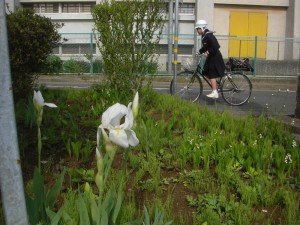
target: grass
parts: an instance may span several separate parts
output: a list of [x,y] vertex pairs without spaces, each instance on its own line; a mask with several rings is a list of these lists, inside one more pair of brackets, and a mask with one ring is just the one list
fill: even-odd
[[[164,213],[165,221],[173,220],[173,224],[197,225],[195,224],[300,224],[299,207],[300,197],[299,190],[300,186],[299,163],[300,158],[299,143],[295,142],[290,131],[278,121],[269,117],[235,116],[226,111],[216,112],[205,107],[185,102],[172,96],[159,94],[145,88],[140,94],[140,111],[135,131],[140,142],[138,146],[130,149],[126,172],[125,196],[118,219],[118,225],[144,217],[144,205],[148,209],[150,217],[154,217],[156,209]],[[51,177],[55,177],[63,167],[68,167],[65,179],[65,189],[61,195],[61,201],[56,204],[58,210],[65,201],[64,206],[75,222],[79,220],[76,198],[78,185],[83,188],[84,182],[72,182],[71,179],[75,171],[81,171],[79,178],[85,176],[82,171],[95,170],[96,166],[94,156],[97,128],[101,122],[101,115],[109,106],[117,102],[127,105],[133,97],[113,90],[103,84],[90,90],[42,90],[46,102],[54,102],[59,108],[52,110],[45,109],[42,126],[43,149],[42,158],[47,168],[44,172],[46,182],[53,183]],[[16,103],[18,131],[22,157],[25,182],[30,182],[33,174],[28,174],[36,164],[36,139],[35,128],[30,115],[31,107],[26,101]],[[123,150],[118,150],[108,184],[114,185],[120,183],[121,167],[124,156]],[[76,146],[72,147],[72,143],[81,143]],[[90,185],[95,188],[94,182],[90,181]]]

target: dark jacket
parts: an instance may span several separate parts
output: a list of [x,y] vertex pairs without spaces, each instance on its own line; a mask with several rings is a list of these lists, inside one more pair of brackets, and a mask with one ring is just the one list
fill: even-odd
[[212,32],[207,29],[206,29],[204,34],[202,36],[202,48],[199,50],[200,54],[207,52],[209,53],[207,58],[206,59],[203,69],[203,74],[209,77],[210,78],[215,78],[224,76],[225,66],[225,64],[221,53],[219,50],[220,46],[216,38],[213,34],[213,32]]

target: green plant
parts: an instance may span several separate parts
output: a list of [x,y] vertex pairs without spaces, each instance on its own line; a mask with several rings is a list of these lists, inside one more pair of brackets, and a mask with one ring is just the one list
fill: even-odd
[[51,103],[44,102],[44,99],[40,91],[36,92],[35,90],[34,92],[33,98],[33,102],[36,112],[36,120],[38,131],[37,140],[38,138],[38,167],[40,171],[41,169],[41,158],[42,146],[42,142],[41,129],[40,129],[43,117],[43,107],[46,106],[53,108],[57,107],[55,104]]
[[157,52],[156,45],[159,41],[161,32],[164,25],[164,15],[162,9],[164,2],[160,0],[127,0],[120,2],[114,0],[112,1],[105,0],[96,5],[92,13],[96,28],[99,33],[97,37],[97,45],[103,58],[104,66],[104,71],[112,85],[114,87],[122,92],[134,92],[140,89],[146,73],[153,72],[155,68],[155,55]]
[[103,200],[101,194],[98,198],[98,202],[95,201],[94,196],[91,192],[87,192],[86,202],[79,191],[79,206],[80,224],[84,225],[93,224],[101,225],[108,224],[112,224],[112,225],[116,224],[117,217],[119,213],[123,199],[123,185],[121,185],[117,193],[113,187],[109,189],[104,199]]
[[[140,96],[142,100],[140,106],[142,110],[136,121],[145,123],[138,123],[134,129],[141,144],[124,153],[118,148],[112,170],[107,178],[96,170],[99,185],[106,179],[103,196],[107,196],[109,188],[113,186],[115,193],[113,200],[116,201],[121,180],[126,179],[126,192],[115,224],[123,224],[130,221],[144,222],[143,204],[147,207],[151,224],[153,222],[156,208],[164,213],[165,221],[174,220],[177,225],[222,224],[299,224],[299,160],[300,154],[298,150],[299,143],[294,140],[288,129],[270,118],[246,116],[235,116],[225,111],[219,112],[212,111],[201,105],[189,104],[168,95],[161,95],[149,89],[143,89]],[[55,133],[50,137],[60,137],[53,147],[44,145],[45,156],[51,155],[55,161],[58,152],[67,154],[63,143],[82,141],[82,148],[86,147],[85,140],[93,140],[95,127],[101,120],[101,115],[112,99],[123,102],[130,97],[127,93],[119,93],[106,83],[104,87],[98,86],[96,90],[46,90],[44,99],[61,104],[58,109],[44,114],[43,124],[46,133]],[[76,174],[77,183],[63,205],[55,214],[61,213],[59,224],[80,224],[78,185],[89,216],[91,209],[87,192],[82,190],[82,183],[94,178],[88,166],[94,164],[82,160],[82,164],[76,163],[80,172]],[[24,102],[17,105],[18,115],[22,150],[29,152],[37,142],[26,137],[32,132],[21,116],[25,114]],[[93,197],[98,206],[99,189],[91,184]],[[105,145],[99,144],[103,158],[106,154]],[[122,165],[128,155],[128,168]],[[118,125],[114,125],[113,133],[117,131]],[[111,164],[107,163],[104,167],[109,168]],[[182,212],[178,211],[179,206],[183,208]],[[123,118],[120,125],[126,120]],[[80,153],[83,158],[83,149]],[[21,111],[18,107],[23,107]]]
[[[172,221],[166,222],[164,220],[164,216],[163,212],[159,211],[161,210],[156,209],[155,211],[154,220],[152,224],[153,225],[171,225],[172,223]],[[142,223],[146,225],[151,225],[149,214],[147,209],[144,205],[144,211],[145,221]]]
[[[120,211],[123,199],[123,195],[124,181],[122,176],[120,181],[118,191],[116,191],[114,185],[108,188],[107,192],[105,194],[104,190],[106,190],[106,182],[109,175],[111,167],[112,159],[106,154],[103,159],[100,155],[97,155],[97,165],[98,171],[96,175],[95,181],[98,188],[98,194],[95,195],[92,191],[88,183],[86,183],[83,195],[79,189],[78,192],[78,212],[77,210],[79,220],[78,222],[83,225],[95,224],[100,225],[110,224],[112,225],[116,224],[117,218]],[[51,210],[47,210],[47,213],[51,220],[51,224],[57,224],[61,221],[67,222],[69,219],[73,223],[77,223],[70,216],[66,211],[66,207],[62,206],[58,212],[56,213]]]
[[36,168],[34,172],[32,188],[33,188],[33,193],[26,193],[25,191],[26,206],[28,214],[29,221],[31,225],[35,225],[41,222],[50,222],[49,218],[46,213],[47,209],[53,210],[54,208],[55,202],[60,192],[63,182],[64,178],[65,170],[61,173],[53,186],[51,190],[47,191],[44,181],[39,169]]
[[209,174],[202,170],[194,170],[190,171],[184,171],[180,173],[180,181],[187,187],[193,191],[195,191],[198,193],[200,193],[217,192],[219,187],[218,182],[215,178],[209,175]]
[[100,85],[96,85],[93,87],[93,91],[97,97],[97,102],[101,103],[102,109],[104,109],[111,105],[115,102],[128,102],[131,98],[132,95],[127,91],[121,92],[113,87],[110,82],[105,82],[107,83],[103,83]]
[[86,182],[91,182],[93,181],[95,176],[94,172],[95,171],[91,169],[87,169],[79,168],[80,169],[75,168],[73,169],[71,168],[67,170],[68,175],[69,174],[71,181],[75,183],[82,184]]
[[82,158],[84,161],[88,160],[90,155],[91,155],[92,150],[91,141],[87,140],[86,141],[83,147],[82,146],[82,150],[81,155],[82,153]]
[[[123,169],[117,191],[114,184],[110,183],[111,186],[109,188],[107,180],[110,174],[113,160],[118,146],[125,148],[132,146],[136,146],[139,142],[133,130],[131,129],[134,125],[134,120],[138,114],[138,93],[136,93],[133,102],[128,105],[128,107],[117,103],[107,109],[102,115],[102,124],[98,127],[97,134],[96,160],[97,164],[97,172],[95,176],[95,182],[98,189],[98,193],[94,194],[91,189],[89,184],[86,182],[84,194],[78,189],[78,205],[79,223],[83,225],[95,224],[98,225],[115,225],[120,211],[123,200],[124,181],[126,172],[126,165],[128,157],[128,150],[125,151],[125,157]],[[51,224],[57,224],[62,220],[71,219],[64,209],[66,208],[64,206],[56,213],[49,209],[47,213],[51,219]],[[122,124],[120,124],[124,120],[126,121]],[[106,130],[110,131],[108,135]]]
[[78,210],[79,212],[78,194],[78,190],[68,189],[66,193],[63,194],[64,199],[64,203],[62,207],[59,210],[57,214],[52,212],[49,208],[47,211],[47,213],[51,221],[51,225],[58,224],[61,215],[63,221],[69,225],[78,225],[79,223],[79,217]]
[[63,66],[63,61],[59,56],[53,55],[51,55],[47,57],[46,64],[45,68],[42,71],[42,73],[51,74],[58,74],[62,72]]
[[47,58],[52,51],[59,43],[61,38],[57,31],[62,25],[52,23],[51,19],[37,15],[31,9],[20,9],[15,12],[7,14],[7,18],[8,40],[10,56],[13,90],[16,98],[27,98],[32,93],[34,82],[36,78],[36,73],[40,72],[46,65]]
[[144,219],[143,221],[139,220],[137,220],[130,222],[129,222],[124,225],[136,225],[140,224],[147,225],[171,225],[172,223],[172,221],[165,222],[164,215],[160,210],[157,209],[156,208],[154,218],[152,223],[151,220],[150,216],[146,207],[144,205]]
[[70,59],[63,62],[63,69],[64,73],[73,73],[77,74],[88,73],[89,71],[89,66],[88,62],[84,61],[79,59],[79,60],[74,59]]
[[102,73],[103,71],[103,66],[104,68],[103,61],[100,59],[95,59],[93,62],[93,73]]
[[136,206],[136,201],[135,197],[134,192],[131,192],[126,194],[127,196],[127,198],[125,198],[121,208],[120,210],[120,214],[118,217],[117,223],[120,224],[124,224],[129,221],[133,221],[135,219],[138,212],[138,210]]
[[73,154],[74,154],[77,161],[79,160],[79,157],[81,149],[82,142],[81,141],[77,141],[75,142],[71,142],[71,146]]

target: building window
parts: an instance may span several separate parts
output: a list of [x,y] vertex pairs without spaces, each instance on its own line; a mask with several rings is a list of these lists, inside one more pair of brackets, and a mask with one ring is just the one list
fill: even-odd
[[91,12],[93,7],[96,5],[93,3],[81,3],[81,12]]
[[92,9],[95,5],[95,3],[62,3],[62,12],[65,13],[88,13],[92,11]]
[[181,55],[192,55],[193,49],[194,46],[192,45],[178,45],[178,54]]
[[36,3],[32,4],[23,4],[23,8],[28,8],[33,9],[35,13],[58,13],[59,11],[59,4],[57,3]]
[[[193,3],[180,3],[178,8],[179,14],[190,14],[194,15],[195,13],[195,4]],[[162,10],[163,12],[168,13],[169,13],[169,5],[168,2]],[[173,13],[175,13],[175,3],[173,6]]]
[[[63,44],[62,47],[62,54],[90,54],[90,44]],[[93,54],[96,54],[96,46],[97,45],[93,44]]]
[[179,4],[179,13],[182,14],[192,14],[194,15],[195,8],[195,4],[187,3],[181,3],[183,4]]

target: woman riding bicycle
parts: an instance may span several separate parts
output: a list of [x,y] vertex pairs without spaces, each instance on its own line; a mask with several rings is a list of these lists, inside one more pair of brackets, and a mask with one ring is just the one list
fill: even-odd
[[195,27],[196,30],[199,35],[202,35],[202,46],[197,53],[198,54],[203,54],[206,58],[206,60],[203,69],[203,75],[204,75],[210,79],[212,88],[212,92],[211,93],[207,95],[207,97],[216,99],[219,97],[217,89],[217,81],[216,83],[217,78],[224,76],[225,66],[225,64],[221,53],[219,50],[220,46],[216,38],[213,34],[213,32],[208,29],[207,26],[207,22],[204,20],[198,20]]

